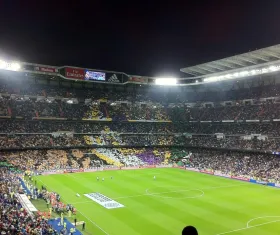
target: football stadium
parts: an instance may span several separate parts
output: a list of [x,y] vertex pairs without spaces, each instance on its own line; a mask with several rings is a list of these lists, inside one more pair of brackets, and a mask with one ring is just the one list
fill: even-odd
[[0,155],[1,189],[0,198],[1,214],[0,227],[3,234],[46,234],[127,235],[154,234],[169,235],[181,234],[184,227],[193,225],[200,235],[279,235],[280,231],[280,160],[280,44],[246,53],[180,69],[184,74],[183,78],[138,76],[120,72],[70,66],[43,65],[18,61],[0,60]]

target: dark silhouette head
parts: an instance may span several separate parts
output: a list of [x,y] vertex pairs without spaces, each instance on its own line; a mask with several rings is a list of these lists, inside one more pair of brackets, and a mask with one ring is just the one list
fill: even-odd
[[183,235],[198,235],[198,233],[195,227],[191,226],[187,226],[183,229],[182,234]]

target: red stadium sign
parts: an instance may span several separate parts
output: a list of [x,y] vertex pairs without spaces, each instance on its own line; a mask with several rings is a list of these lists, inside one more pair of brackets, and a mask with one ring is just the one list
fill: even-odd
[[71,173],[84,172],[84,169],[82,168],[78,169],[70,169],[64,170],[64,173]]
[[213,171],[209,170],[200,170],[201,173],[209,174],[213,175],[215,173]]
[[36,66],[34,69],[34,70],[42,72],[53,73],[57,73],[58,71],[58,69],[56,68],[50,67],[46,67]]
[[140,168],[156,168],[156,166],[154,165],[143,165],[145,166],[140,166]]
[[195,168],[186,168],[186,170],[198,172],[199,172],[201,171]]
[[84,80],[84,69],[76,68],[72,68],[66,67],[65,70],[65,77],[68,78],[73,79]]
[[139,77],[141,76],[137,77],[136,76],[132,77],[129,77],[129,81],[131,82],[140,83],[147,83],[148,81],[148,79],[144,77]]
[[250,181],[250,179],[244,177],[236,176],[231,176],[232,179],[235,179],[245,181]]
[[228,178],[232,178],[231,177],[230,175],[224,174],[220,172],[214,172],[214,175]]

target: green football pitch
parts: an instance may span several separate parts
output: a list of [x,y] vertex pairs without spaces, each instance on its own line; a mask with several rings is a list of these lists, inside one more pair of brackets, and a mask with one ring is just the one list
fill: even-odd
[[[174,168],[159,168],[155,169],[112,171],[85,173],[38,176],[37,180],[41,182],[50,190],[58,192],[64,202],[73,204],[78,209],[77,220],[86,221],[86,229],[85,234],[102,235],[106,234],[115,235],[136,235],[140,234],[151,235],[155,234],[166,235],[179,235],[184,226],[191,225],[197,227],[200,235],[279,235],[280,231],[280,189],[243,182]],[[107,209],[84,195],[98,192],[123,205],[125,207],[113,209]],[[97,177],[105,179],[97,181]],[[77,192],[81,197],[76,196]]]

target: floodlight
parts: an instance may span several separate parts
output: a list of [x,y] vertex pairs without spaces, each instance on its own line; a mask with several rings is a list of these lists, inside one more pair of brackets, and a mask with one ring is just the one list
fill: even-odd
[[8,65],[6,61],[2,60],[0,60],[0,69],[5,69],[7,66]]
[[232,74],[229,74],[225,75],[226,78],[229,79],[232,77]]
[[270,65],[269,70],[273,72],[279,70],[279,67],[275,66],[271,66]]
[[69,104],[73,104],[73,101],[72,100],[68,100],[67,103]]
[[252,75],[256,74],[256,70],[251,70],[251,74],[254,74]]
[[218,81],[219,78],[217,77],[208,77],[210,78],[206,78],[205,77],[204,82],[213,82]]
[[244,76],[248,75],[249,72],[247,71],[244,71],[240,72],[241,77],[242,76]]
[[21,67],[19,63],[15,62],[14,62],[10,64],[10,69],[16,71],[20,70]]
[[177,83],[177,79],[173,78],[158,78],[155,80],[155,84],[158,85],[168,85],[166,86],[171,85],[176,85]]
[[260,71],[262,71],[262,73],[266,73],[268,69],[266,68],[264,68]]

